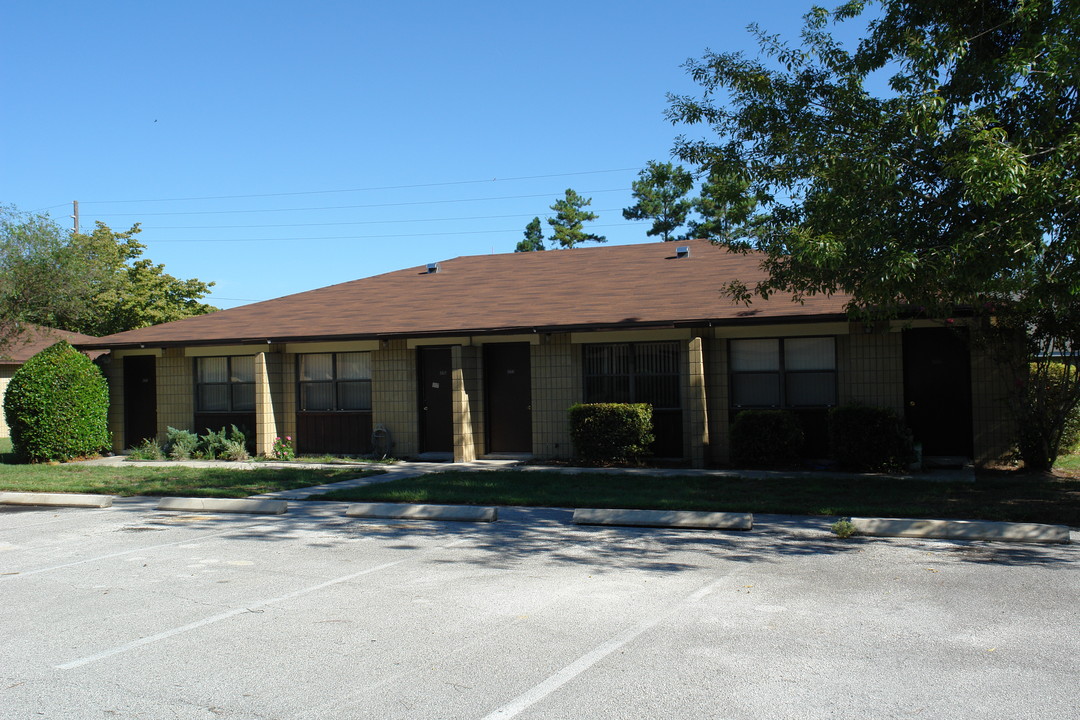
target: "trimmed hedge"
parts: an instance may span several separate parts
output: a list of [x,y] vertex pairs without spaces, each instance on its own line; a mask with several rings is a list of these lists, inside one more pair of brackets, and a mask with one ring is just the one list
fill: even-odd
[[593,403],[589,404],[576,404],[569,409],[570,432],[576,456],[585,462],[605,462],[632,459],[645,454],[653,441],[652,406],[644,403],[631,404],[617,403]]
[[732,464],[748,467],[769,467],[791,465],[798,461],[804,441],[804,435],[795,414],[784,410],[744,410],[737,415],[731,429],[730,443]]
[[109,401],[108,385],[99,368],[90,360],[65,341],[60,341],[32,357],[14,373],[4,397],[4,410],[11,433],[14,454],[19,462],[61,461],[97,454],[109,448],[111,441],[107,420]]
[[861,472],[876,471],[905,470],[916,460],[911,433],[897,413],[891,408],[877,407],[852,404],[832,408],[829,413],[830,454],[841,468]]

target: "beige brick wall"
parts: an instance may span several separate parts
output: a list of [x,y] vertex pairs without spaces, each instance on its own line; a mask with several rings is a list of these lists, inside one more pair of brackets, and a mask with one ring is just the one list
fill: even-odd
[[843,404],[856,402],[866,405],[894,408],[902,417],[904,409],[903,348],[901,332],[885,332],[881,333],[858,333],[837,336],[837,378],[839,402]]
[[728,364],[727,340],[722,338],[708,340],[704,348],[704,367],[708,408],[709,448],[708,458],[712,463],[724,464],[729,461],[729,384],[727,372]]
[[480,348],[471,346],[451,346],[453,434],[453,453],[455,462],[471,462],[484,453],[484,440],[483,423],[484,409],[481,374]]
[[10,430],[2,409],[3,405],[2,401],[6,391],[9,382],[18,366],[10,365],[2,365],[0,368],[0,438],[6,438],[10,437]]
[[1010,379],[1005,371],[995,367],[988,350],[976,344],[971,349],[971,376],[974,461],[980,465],[1004,461],[1014,453],[1017,434],[1016,418],[1010,407]]
[[568,410],[570,406],[582,400],[582,375],[580,346],[571,344],[569,334],[544,335],[539,345],[532,346],[532,389],[533,455],[542,458],[568,458],[573,455],[568,422]]
[[271,453],[274,441],[277,436],[277,423],[273,398],[273,391],[270,375],[270,367],[273,362],[268,356],[267,352],[256,354],[254,362],[255,442],[255,455],[267,456]]
[[158,441],[164,441],[168,427],[193,430],[194,406],[194,394],[193,359],[185,356],[182,348],[168,348],[156,360],[157,411]]
[[396,457],[408,457],[419,453],[419,421],[416,371],[416,352],[407,348],[405,340],[391,340],[386,343],[386,347],[372,353],[372,401],[373,425],[384,425],[390,433],[394,445],[391,454]]
[[268,367],[278,436],[293,438],[293,446],[295,449],[297,428],[296,422],[297,402],[297,366],[296,353],[274,352],[268,355]]
[[709,446],[709,432],[706,381],[706,365],[704,356],[705,340],[699,337],[686,342],[680,353],[683,367],[681,374],[684,439],[684,456],[692,467],[699,468],[704,467]]
[[110,398],[108,416],[108,428],[112,438],[112,451],[117,454],[125,449],[123,433],[123,413],[124,409],[123,394],[123,359],[113,355],[108,362],[102,365],[102,369],[108,384]]

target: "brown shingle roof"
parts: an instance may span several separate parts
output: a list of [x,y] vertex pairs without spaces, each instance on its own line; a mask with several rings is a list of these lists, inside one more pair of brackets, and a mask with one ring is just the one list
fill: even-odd
[[[98,341],[97,337],[62,330],[27,324],[22,332],[10,340],[4,347],[0,348],[0,365],[20,365],[24,363],[37,353],[63,339],[74,345],[82,345]],[[89,353],[92,358],[102,353]]]
[[[92,347],[279,341],[301,339],[406,336],[663,325],[697,322],[835,316],[844,312],[845,297],[814,297],[799,305],[780,295],[747,307],[725,298],[719,288],[736,277],[750,286],[763,276],[757,255],[732,254],[703,240],[684,242],[591,247],[568,250],[459,257],[439,263],[439,272],[429,275],[424,265],[192,318],[108,336],[88,345]],[[675,258],[677,245],[692,248],[688,258]]]

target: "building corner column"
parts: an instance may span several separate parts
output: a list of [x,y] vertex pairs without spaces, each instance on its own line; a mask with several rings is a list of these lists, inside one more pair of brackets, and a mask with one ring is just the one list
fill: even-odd
[[704,342],[701,337],[694,337],[688,341],[686,359],[686,404],[685,419],[687,426],[685,449],[691,467],[702,468],[706,466],[706,452],[709,445],[709,435],[705,373],[703,346]]
[[255,451],[258,456],[271,456],[275,439],[278,435],[277,420],[275,412],[266,352],[261,352],[255,355]]
[[462,346],[456,345],[451,348],[452,397],[453,443],[453,459],[455,463],[471,462],[476,459],[476,450],[473,435],[472,416],[465,373],[465,358]]

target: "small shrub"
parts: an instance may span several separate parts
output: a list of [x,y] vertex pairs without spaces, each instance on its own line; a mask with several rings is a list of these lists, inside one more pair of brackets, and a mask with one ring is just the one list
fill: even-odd
[[199,443],[199,438],[195,433],[185,430],[167,427],[167,438],[165,447],[168,457],[174,460],[190,460],[194,455]]
[[845,539],[853,536],[856,532],[856,528],[849,518],[843,518],[838,520],[831,525],[831,531],[840,538]]
[[14,455],[22,462],[62,461],[100,453],[112,444],[107,421],[109,399],[108,386],[99,368],[64,340],[36,354],[15,372],[4,395],[3,407],[10,430]]
[[210,460],[217,459],[224,451],[227,440],[226,428],[222,428],[216,431],[207,429],[207,432],[199,437],[199,441],[195,453],[196,458]]
[[290,461],[295,459],[295,449],[293,445],[291,436],[282,437],[276,437],[271,451],[271,458],[282,461]]
[[804,442],[804,434],[794,414],[783,410],[744,410],[737,415],[731,429],[731,459],[734,464],[747,467],[762,466],[766,467],[789,465],[797,461]]
[[861,472],[897,470],[906,470],[916,459],[911,433],[897,413],[890,408],[851,404],[830,409],[829,417],[830,454],[841,468]]
[[227,454],[235,454],[235,446],[239,445],[247,451],[247,443],[245,434],[232,424],[227,432],[224,427],[216,431],[207,429],[206,434],[200,437],[198,445],[194,453],[195,457],[208,460],[219,459],[225,459]]
[[228,461],[241,462],[249,460],[250,456],[242,439],[238,440],[231,438],[225,440],[223,448],[219,457]]
[[649,446],[654,440],[652,429],[652,406],[647,404],[593,403],[589,404],[576,404],[569,409],[570,432],[576,456],[586,462],[602,462],[619,461],[636,458],[647,453]]
[[128,458],[132,460],[157,461],[166,459],[166,455],[160,443],[155,438],[146,438],[140,444],[129,449]]

